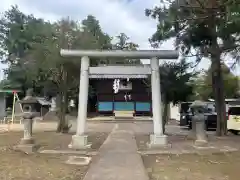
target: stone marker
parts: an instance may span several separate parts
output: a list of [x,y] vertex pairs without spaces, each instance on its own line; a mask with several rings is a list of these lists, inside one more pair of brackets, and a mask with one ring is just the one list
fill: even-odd
[[26,93],[26,96],[23,100],[19,101],[22,105],[23,111],[23,118],[24,132],[23,137],[20,142],[19,145],[16,146],[17,149],[22,151],[26,153],[32,153],[37,151],[38,150],[38,146],[35,143],[35,141],[32,136],[33,122],[33,118],[36,117],[37,114],[36,109],[35,107],[37,102],[38,102],[36,98],[32,96],[33,92],[32,89],[28,89]]
[[188,138],[192,140],[195,140],[196,138],[196,122],[197,121],[193,120],[195,118],[192,118],[192,123],[191,121],[192,125],[190,132],[189,130]]
[[91,160],[91,157],[79,156],[69,156],[69,159],[65,162],[66,164],[79,165],[85,166],[89,164]]
[[205,128],[205,123],[206,117],[205,119],[204,113],[206,109],[207,104],[201,101],[194,101],[191,106],[193,112],[192,123],[192,127],[193,129],[195,125],[195,146],[199,147],[204,146],[206,146],[208,142]]

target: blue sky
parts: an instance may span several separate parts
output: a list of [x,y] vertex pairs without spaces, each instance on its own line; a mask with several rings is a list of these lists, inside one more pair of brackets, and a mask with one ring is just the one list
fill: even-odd
[[[52,21],[68,16],[73,19],[80,21],[90,14],[94,15],[99,21],[104,31],[108,33],[112,36],[115,36],[122,32],[128,35],[132,41],[140,45],[140,49],[151,49],[147,39],[155,32],[156,28],[156,21],[153,20],[145,16],[144,11],[147,8],[151,8],[158,4],[159,4],[160,0],[93,0],[95,1],[87,0],[50,0],[46,1],[42,0],[1,0],[0,12],[4,12],[6,10],[12,5],[18,5],[20,10],[26,13]],[[173,41],[170,40],[164,43],[159,49],[173,49]],[[208,60],[203,60],[198,67],[200,69],[204,68],[204,69],[208,68],[210,64]],[[0,69],[4,69],[4,65],[0,65]]]

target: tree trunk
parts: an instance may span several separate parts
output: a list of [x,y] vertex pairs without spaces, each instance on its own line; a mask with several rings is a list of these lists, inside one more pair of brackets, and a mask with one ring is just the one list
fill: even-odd
[[227,133],[226,111],[225,103],[224,86],[222,73],[221,68],[221,62],[220,57],[221,53],[217,53],[219,51],[215,51],[217,52],[213,54],[212,55],[212,82],[215,102],[217,115],[217,128],[216,132],[217,136],[219,136],[226,135]]
[[63,76],[63,81],[61,83],[60,87],[60,91],[59,96],[60,94],[59,101],[59,112],[58,110],[59,121],[57,129],[57,132],[66,133],[68,133],[69,129],[68,120],[67,122],[66,115],[66,111],[68,102],[67,91],[67,75],[64,71]]
[[[222,51],[221,51],[218,43],[217,22],[216,16],[213,10],[209,19],[209,29],[211,33],[211,41],[210,50],[212,66],[212,81],[215,102],[217,115],[217,128],[216,132],[217,136],[221,136],[227,134],[226,110],[225,99],[223,78],[221,68],[221,55]],[[212,8],[214,8],[215,7],[217,2],[216,1],[212,1]]]
[[165,128],[166,124],[169,120],[169,105],[167,101],[166,103],[165,99],[162,104],[163,105],[162,112],[162,116],[163,122],[162,127],[163,125],[162,129],[163,127],[163,133],[165,133]]
[[69,129],[68,124],[66,117],[66,103],[65,99],[66,99],[65,95],[66,97],[65,93],[61,93],[60,97],[60,101],[58,113],[59,121],[57,129],[57,132],[66,133],[67,133]]
[[59,133],[63,131],[62,130],[65,124],[62,112],[62,104],[63,98],[62,93],[61,91],[58,95],[57,100],[57,106],[58,108],[57,113],[59,120],[57,129],[57,133],[58,131]]

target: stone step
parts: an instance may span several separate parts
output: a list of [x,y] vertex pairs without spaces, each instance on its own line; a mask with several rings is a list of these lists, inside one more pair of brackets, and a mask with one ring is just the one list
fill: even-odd
[[126,117],[115,117],[114,119],[118,121],[125,121],[129,122],[129,120],[130,120],[134,121],[134,117],[128,117],[124,116]]
[[134,111],[114,111],[114,114],[115,118],[134,118]]

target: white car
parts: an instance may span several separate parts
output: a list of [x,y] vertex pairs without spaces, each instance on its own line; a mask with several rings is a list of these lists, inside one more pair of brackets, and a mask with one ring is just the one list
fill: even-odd
[[235,105],[237,106],[229,106],[228,109],[228,114],[227,127],[228,131],[232,132],[232,133],[237,135],[240,131],[240,105]]

